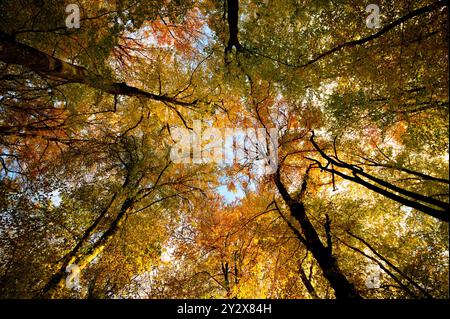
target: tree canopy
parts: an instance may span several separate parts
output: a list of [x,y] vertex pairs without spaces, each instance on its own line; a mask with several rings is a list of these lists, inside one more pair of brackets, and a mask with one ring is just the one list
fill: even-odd
[[[379,25],[371,25],[367,1],[255,0],[74,1],[77,11],[67,10],[69,2],[52,0],[0,1],[0,267],[0,298],[311,298],[449,298],[449,198],[448,1],[378,1]],[[78,28],[67,25],[68,18],[79,19]]]

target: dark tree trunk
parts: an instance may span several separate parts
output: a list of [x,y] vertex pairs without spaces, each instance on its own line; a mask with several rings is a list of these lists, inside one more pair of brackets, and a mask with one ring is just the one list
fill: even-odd
[[314,288],[303,269],[301,265],[299,267],[299,271],[300,277],[309,294],[310,294],[312,298],[316,298],[317,299],[319,298]]
[[[306,247],[313,255],[322,271],[324,276],[328,281],[333,289],[334,289],[336,298],[341,299],[358,299],[362,298],[353,285],[348,280],[342,272],[332,254],[331,246],[327,247],[322,243],[317,232],[306,214],[305,208],[303,203],[292,198],[281,181],[279,169],[275,177],[275,183],[283,199],[289,208],[292,215],[299,223],[304,236],[302,240]],[[306,189],[306,179],[303,184],[302,189]]]
[[224,53],[230,52],[234,46],[237,51],[241,51],[242,47],[240,44],[238,37],[238,32],[239,4],[239,0],[227,0],[227,19],[229,31],[229,38],[227,46]]

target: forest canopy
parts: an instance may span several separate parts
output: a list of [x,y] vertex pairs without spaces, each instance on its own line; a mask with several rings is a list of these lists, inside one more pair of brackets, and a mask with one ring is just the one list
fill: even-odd
[[301,0],[116,0],[110,1],[0,0],[0,298],[181,298],[392,299],[449,298],[449,144],[448,1],[411,1]]

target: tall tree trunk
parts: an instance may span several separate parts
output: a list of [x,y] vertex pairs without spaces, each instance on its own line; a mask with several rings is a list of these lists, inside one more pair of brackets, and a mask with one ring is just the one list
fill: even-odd
[[[306,214],[306,210],[302,201],[294,200],[288,192],[281,180],[280,174],[280,170],[278,170],[275,176],[275,183],[280,194],[289,208],[292,215],[299,223],[304,236],[301,240],[312,254],[322,271],[324,276],[328,281],[333,289],[334,289],[336,298],[341,299],[358,299],[362,298],[358,292],[341,271],[336,260],[333,256],[331,246],[325,247],[321,241],[317,232]],[[303,183],[302,188],[303,192],[306,188],[306,177]]]
[[109,227],[96,242],[85,251],[83,252],[79,252],[81,246],[79,242],[75,247],[65,258],[61,266],[56,273],[53,274],[47,283],[36,297],[41,298],[54,298],[64,287],[65,283],[65,279],[67,276],[66,270],[69,265],[73,264],[78,266],[80,271],[84,269],[91,261],[101,253],[117,232],[121,225],[127,213],[133,208],[134,200],[130,198],[125,198],[122,203],[119,211],[116,217]]
[[232,48],[235,47],[237,51],[241,51],[242,47],[239,41],[238,36],[238,31],[239,9],[239,0],[226,0],[227,4],[227,19],[229,31],[229,38],[227,46],[225,50],[225,53],[231,52]]

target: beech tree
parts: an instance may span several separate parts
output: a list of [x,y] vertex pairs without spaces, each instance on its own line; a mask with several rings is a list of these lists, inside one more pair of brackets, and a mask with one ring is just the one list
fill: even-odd
[[[66,26],[66,4],[59,1],[1,1],[0,40],[0,294],[2,298],[311,298],[448,298],[448,232],[449,210],[448,126],[448,1],[380,1],[380,26],[370,27],[365,4],[352,1],[325,2],[304,0],[145,1],[123,0],[101,2],[77,1],[79,28]],[[183,145],[188,161],[177,161],[172,157],[174,145]],[[260,163],[275,165],[276,169],[266,174]],[[231,143],[225,133],[233,131]],[[204,135],[198,135],[198,122]],[[238,154],[231,162],[224,159]]]

